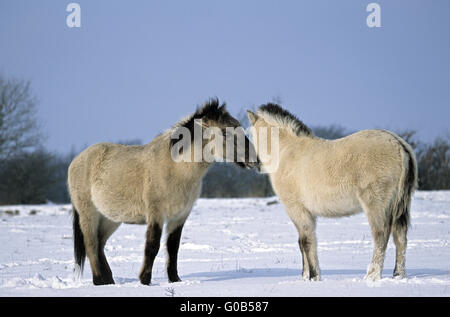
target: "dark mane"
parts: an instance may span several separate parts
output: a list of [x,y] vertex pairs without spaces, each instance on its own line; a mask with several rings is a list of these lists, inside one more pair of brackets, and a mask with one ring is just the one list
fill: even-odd
[[271,117],[287,126],[292,129],[292,130],[297,136],[302,135],[312,136],[313,134],[312,130],[306,126],[303,122],[294,115],[289,112],[281,107],[280,105],[272,103],[268,103],[259,107],[259,111],[264,114],[268,114]]
[[[226,103],[224,102],[220,105],[218,98],[211,98],[200,107],[198,107],[194,113],[187,118],[175,124],[174,129],[177,129],[183,127],[189,129],[193,141],[194,135],[194,120],[199,119],[205,119],[218,122],[221,122],[228,119],[228,112],[226,108]],[[171,138],[170,145],[172,147],[179,140]]]

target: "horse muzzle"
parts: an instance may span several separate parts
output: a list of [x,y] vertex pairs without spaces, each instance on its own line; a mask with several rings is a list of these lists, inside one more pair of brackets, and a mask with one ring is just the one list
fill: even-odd
[[261,170],[261,163],[258,158],[256,162],[249,162],[251,161],[246,162],[242,162],[242,167],[244,167],[248,169],[251,169],[256,168],[258,172]]

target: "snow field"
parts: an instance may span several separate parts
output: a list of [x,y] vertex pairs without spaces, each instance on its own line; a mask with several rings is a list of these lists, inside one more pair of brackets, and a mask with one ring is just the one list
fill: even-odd
[[165,246],[163,242],[154,266],[151,287],[139,284],[138,275],[143,258],[145,226],[122,224],[109,240],[105,251],[112,270],[116,284],[105,286],[93,286],[88,261],[82,279],[77,281],[73,276],[73,250],[70,205],[0,206],[0,296],[450,296],[450,191],[417,192],[413,199],[406,263],[408,278],[401,280],[392,279],[392,273],[395,261],[395,248],[391,238],[389,242],[382,279],[377,282],[367,282],[363,278],[372,255],[372,239],[369,226],[364,214],[342,218],[319,218],[317,229],[319,260],[323,280],[317,282],[303,281],[301,277],[301,257],[297,241],[297,233],[286,213],[282,204],[271,204],[276,198],[220,199],[199,199],[196,204],[184,228],[179,255],[179,274],[183,282],[168,284],[165,269]]

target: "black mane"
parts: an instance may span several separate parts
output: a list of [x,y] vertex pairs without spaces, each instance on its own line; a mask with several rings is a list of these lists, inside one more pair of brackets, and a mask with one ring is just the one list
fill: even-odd
[[308,136],[313,135],[312,130],[306,126],[303,122],[294,115],[289,112],[281,107],[280,105],[272,103],[267,103],[267,104],[260,106],[259,111],[267,113],[276,118],[282,119],[283,118],[287,118],[290,122],[294,123],[292,128],[294,133],[298,136],[303,134]]
[[[220,105],[218,98],[212,98],[199,107],[198,107],[195,113],[190,116],[186,119],[180,122],[175,125],[175,129],[183,127],[189,129],[191,135],[191,139],[194,140],[194,120],[199,119],[205,119],[220,122],[224,121],[228,119],[228,112],[226,109],[226,103],[223,103]],[[179,140],[177,139],[171,138],[170,145],[172,147]]]

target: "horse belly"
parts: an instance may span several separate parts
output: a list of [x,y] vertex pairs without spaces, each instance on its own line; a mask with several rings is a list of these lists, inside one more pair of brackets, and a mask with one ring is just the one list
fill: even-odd
[[316,195],[312,196],[304,202],[305,207],[312,213],[317,216],[330,217],[339,217],[352,215],[361,212],[362,208],[356,195],[325,195]]
[[104,216],[110,220],[116,222],[134,224],[145,224],[146,220],[145,215],[140,212],[134,211],[128,206],[123,206],[123,208],[117,208],[117,206],[111,207],[113,206],[104,206],[100,204],[94,202],[94,203],[98,211]]
[[92,201],[98,212],[112,221],[116,222],[136,224],[142,224],[146,223],[145,213],[143,213],[144,209],[143,203],[136,199],[125,199],[118,193],[110,195],[106,192],[99,190],[92,190],[91,193],[92,197]]

